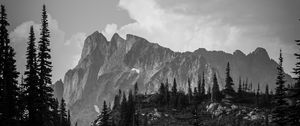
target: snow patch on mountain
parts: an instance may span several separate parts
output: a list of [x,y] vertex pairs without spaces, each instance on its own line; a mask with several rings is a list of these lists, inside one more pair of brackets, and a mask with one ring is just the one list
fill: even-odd
[[100,110],[98,106],[96,105],[94,105],[94,108],[97,113],[100,113]]
[[131,71],[133,71],[139,74],[140,72],[140,70],[136,68],[132,68]]

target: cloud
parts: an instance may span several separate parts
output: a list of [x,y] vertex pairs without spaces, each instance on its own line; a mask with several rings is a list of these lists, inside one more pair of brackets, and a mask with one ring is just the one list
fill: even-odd
[[80,32],[78,33],[77,33],[71,36],[71,38],[65,42],[65,45],[76,44],[79,49],[81,50],[83,48],[84,40],[85,40],[87,36],[86,33]]
[[104,31],[101,31],[103,34],[107,39],[108,40],[110,40],[112,38],[113,34],[117,32],[117,25],[113,23],[114,24],[107,24]]
[[71,36],[70,39],[68,39],[65,43],[65,45],[69,47],[70,48],[74,48],[72,49],[74,53],[73,53],[71,61],[72,61],[71,66],[70,64],[69,68],[73,68],[77,65],[79,60],[80,60],[81,53],[82,47],[83,49],[84,42],[87,37],[86,33],[80,32],[78,33],[77,33]]

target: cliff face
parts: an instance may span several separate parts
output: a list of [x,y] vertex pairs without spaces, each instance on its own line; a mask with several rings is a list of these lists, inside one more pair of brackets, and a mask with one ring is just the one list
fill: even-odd
[[[220,51],[208,51],[202,48],[192,52],[179,53],[163,47],[157,44],[149,42],[143,38],[132,35],[127,35],[125,39],[121,38],[118,34],[114,34],[111,40],[107,41],[105,37],[100,32],[95,32],[86,39],[82,51],[81,58],[76,67],[68,71],[65,75],[63,82],[63,95],[72,114],[72,118],[73,123],[77,121],[79,126],[87,125],[95,118],[97,114],[95,110],[105,100],[111,103],[116,92],[120,89],[124,91],[129,91],[137,81],[140,92],[152,93],[157,90],[161,82],[165,82],[168,78],[170,84],[174,83],[172,78],[176,78],[178,88],[187,91],[187,79],[191,77],[192,87],[197,85],[198,76],[205,72],[206,84],[206,88],[212,84],[212,75],[215,71],[217,75],[220,87],[224,87],[224,80],[226,64],[230,61],[231,67],[231,74],[237,86],[237,81],[240,75],[244,80],[247,77],[249,81],[253,83],[253,87],[257,87],[257,83],[260,83],[262,89],[267,82],[271,89],[275,87],[276,69],[277,63],[269,58],[268,54],[265,49],[259,48],[247,55],[238,50],[231,54]],[[291,77],[287,75],[286,79],[291,82]]]

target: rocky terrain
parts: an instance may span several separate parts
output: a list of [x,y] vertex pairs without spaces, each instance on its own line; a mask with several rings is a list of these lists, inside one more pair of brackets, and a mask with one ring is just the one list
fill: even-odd
[[[178,88],[187,91],[187,81],[190,77],[192,87],[197,86],[198,77],[204,72],[206,83],[206,90],[212,83],[212,76],[214,72],[216,73],[221,87],[222,88],[225,82],[224,80],[226,64],[230,61],[231,69],[231,74],[235,83],[235,89],[237,86],[239,75],[243,79],[253,83],[253,87],[257,87],[258,82],[261,86],[261,90],[264,90],[265,84],[269,84],[270,90],[275,88],[276,68],[277,64],[274,60],[270,58],[266,50],[262,48],[258,48],[249,54],[245,54],[241,51],[237,50],[232,54],[221,51],[208,51],[202,47],[192,52],[175,52],[158,44],[149,42],[143,38],[132,35],[127,35],[125,39],[121,38],[118,34],[114,34],[109,42],[100,32],[93,32],[85,41],[80,60],[75,68],[70,69],[65,75],[63,80],[56,83],[54,87],[56,97],[64,97],[68,107],[71,111],[72,117],[72,123],[77,122],[79,126],[86,126],[96,117],[98,106],[101,106],[103,100],[110,101],[111,105],[115,94],[119,89],[126,91],[132,88],[137,81],[140,93],[152,93],[158,90],[160,82],[168,80],[172,83],[174,78],[176,78]],[[291,82],[291,77],[286,75],[287,82]]]

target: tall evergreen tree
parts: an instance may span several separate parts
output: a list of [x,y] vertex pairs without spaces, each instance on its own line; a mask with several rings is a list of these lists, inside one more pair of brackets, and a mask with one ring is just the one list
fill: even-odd
[[[295,95],[289,97],[292,97],[296,102],[296,104],[292,106],[289,107],[289,113],[290,111],[289,117],[289,121],[291,125],[300,125],[300,101],[300,69],[300,53],[296,53],[294,54],[296,57],[297,61],[295,65],[295,68],[293,68],[293,72],[295,75],[295,79],[294,77],[295,83],[292,89],[293,91],[292,93]],[[295,40],[296,43],[299,47],[300,45],[300,40]],[[299,20],[300,22],[300,19]]]
[[192,95],[191,82],[189,78],[188,79],[188,104],[191,104],[192,99]]
[[278,71],[276,83],[277,86],[275,92],[275,107],[273,111],[272,110],[273,116],[273,122],[274,122],[279,125],[282,126],[286,125],[287,121],[286,119],[286,115],[285,110],[286,112],[286,107],[285,107],[287,104],[285,100],[284,99],[286,96],[285,92],[285,88],[284,84],[285,82],[284,77],[284,73],[282,65],[283,60],[282,55],[282,53],[280,49],[279,62],[279,66],[277,68]]
[[127,108],[129,112],[128,113],[127,118],[128,116],[128,120],[127,121],[130,126],[134,126],[135,122],[136,122],[135,119],[136,121],[135,116],[135,103],[133,95],[132,90],[129,91],[128,100],[128,108]]
[[226,69],[226,75],[225,82],[226,80],[225,87],[225,91],[229,93],[233,93],[234,91],[233,87],[232,86],[234,85],[233,80],[230,75],[230,65],[228,61]]
[[205,79],[204,70],[202,73],[202,83],[201,90],[202,96],[205,96],[205,91],[206,93],[205,88]]
[[138,93],[138,89],[139,91],[138,87],[138,83],[136,82],[134,86],[134,95],[135,97]]
[[201,81],[202,83],[201,77],[202,76],[198,75],[198,79],[197,83],[198,95],[197,93],[198,98],[200,98],[202,94],[202,86]]
[[177,93],[177,85],[175,77],[174,79],[172,89],[172,94],[175,96]]
[[120,105],[120,103],[122,95],[122,92],[119,88],[119,92],[116,96],[115,94],[114,103],[113,109],[119,109]]
[[167,78],[165,85],[165,91],[166,95],[165,97],[168,107],[169,105],[169,103],[171,96],[170,97],[169,84],[168,80]]
[[128,115],[129,110],[128,112],[128,106],[126,97],[125,92],[123,92],[123,96],[121,104],[120,116],[120,120],[119,125],[124,125],[125,126],[129,125],[127,121]]
[[256,93],[256,103],[258,107],[260,103],[259,99],[260,95],[260,84],[258,82],[258,85]]
[[[51,117],[53,121],[53,124],[56,126],[61,126],[60,119],[60,113],[59,106],[60,108],[59,104],[58,99],[55,99],[54,105],[53,106],[53,110],[52,117]],[[35,122],[29,122],[29,124],[35,124]]]
[[70,110],[68,110],[68,114],[67,119],[66,126],[71,126],[71,117]]
[[38,82],[39,76],[38,78],[37,63],[37,55],[35,41],[35,35],[34,31],[33,26],[31,26],[28,40],[30,40],[26,43],[28,44],[27,48],[26,57],[27,61],[25,73],[24,86],[25,88],[24,95],[27,106],[26,107],[28,111],[28,123],[31,124],[37,124],[38,121],[36,117],[34,116],[37,116],[37,109],[36,111],[37,106],[35,106],[39,103],[36,103],[39,96],[38,93]]
[[110,112],[108,107],[106,103],[106,101],[104,101],[103,104],[102,110],[100,115],[98,115],[97,119],[94,121],[92,126],[111,126],[109,119],[110,119]]
[[38,108],[39,110],[39,114],[43,123],[43,124],[40,125],[48,125],[51,121],[50,117],[51,113],[51,108],[53,104],[54,100],[53,95],[53,89],[49,86],[52,84],[51,79],[52,64],[50,60],[51,58],[50,51],[50,32],[48,26],[48,19],[46,7],[47,6],[43,5],[42,13],[42,17],[41,24],[42,24],[41,29],[39,45],[38,50],[39,48],[38,56],[38,60],[39,80],[39,84],[38,84],[40,96],[39,103],[40,103]]
[[239,81],[238,90],[239,95],[241,96],[242,92],[243,88],[242,90],[242,86],[241,77],[239,77]]
[[109,126],[109,113],[108,108],[106,104],[106,101],[104,101],[101,114],[102,116],[101,120],[101,124],[98,126]]
[[173,100],[171,100],[174,107],[177,107],[178,98],[177,93],[178,95],[177,86],[176,79],[174,78],[172,89],[172,94],[171,99]]
[[59,115],[60,119],[60,126],[65,126],[67,123],[67,115],[68,117],[66,107],[65,101],[62,97],[60,104],[59,112],[60,116]]
[[15,54],[14,50],[11,45],[7,28],[9,24],[7,20],[7,16],[6,11],[4,5],[1,5],[1,10],[0,15],[1,13],[0,22],[0,47],[1,51],[0,66],[0,93],[1,91],[0,98],[0,111],[1,115],[0,120],[0,124],[9,126],[14,125],[18,125],[15,123],[19,121],[17,119],[19,116],[20,111],[18,106],[19,98],[20,94],[19,93],[18,81],[17,80],[19,73],[16,69],[16,61],[14,58]]
[[211,96],[211,101],[214,102],[219,102],[220,100],[220,91],[217,79],[216,75],[214,72],[213,79],[213,84]]

